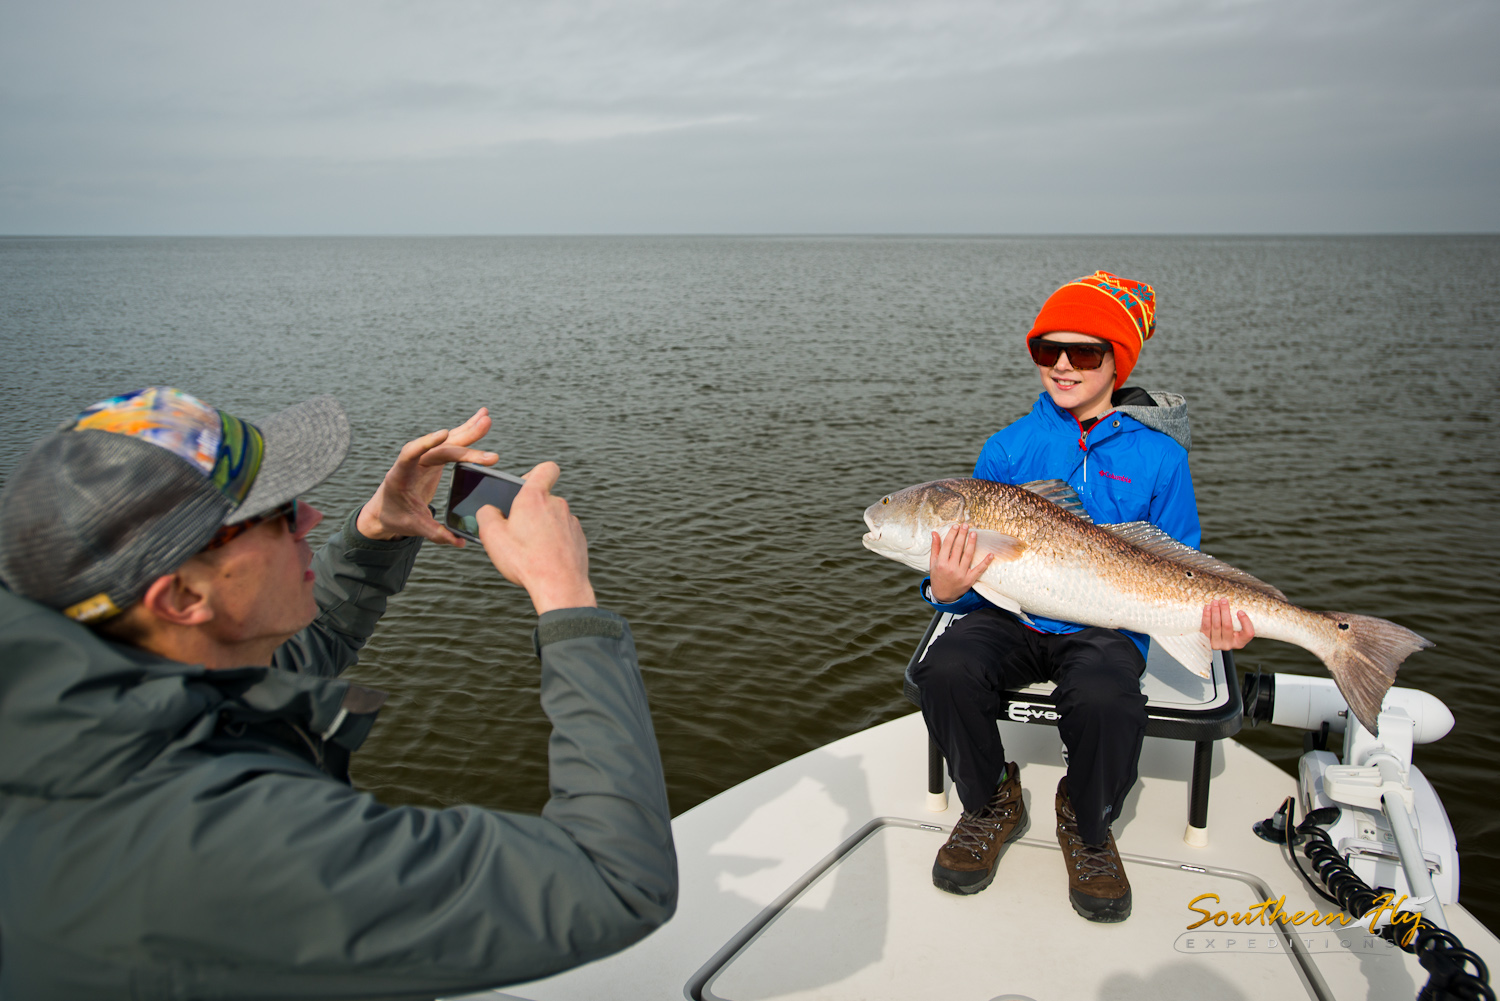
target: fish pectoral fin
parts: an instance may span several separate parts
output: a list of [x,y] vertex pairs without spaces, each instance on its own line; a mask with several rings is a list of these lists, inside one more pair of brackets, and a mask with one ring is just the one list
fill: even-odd
[[990,603],[1018,615],[1023,614],[1019,603],[982,579],[974,584],[973,589]]
[[1158,645],[1173,658],[1201,678],[1208,679],[1211,675],[1213,651],[1206,636],[1201,631],[1167,636],[1150,635],[1151,643]]
[[1018,486],[1056,504],[1065,510],[1087,522],[1092,523],[1092,519],[1084,507],[1074,488],[1060,478],[1027,482]]
[[993,530],[981,529],[973,529],[972,532],[976,539],[975,563],[979,562],[985,555],[993,554],[996,562],[1011,562],[1023,555],[1027,548],[1026,544],[1018,539]]
[[1282,591],[1244,571],[1178,541],[1150,522],[1130,522],[1100,526],[1119,538],[1149,553],[1181,564],[1185,571],[1205,571],[1244,585],[1282,601],[1288,600]]

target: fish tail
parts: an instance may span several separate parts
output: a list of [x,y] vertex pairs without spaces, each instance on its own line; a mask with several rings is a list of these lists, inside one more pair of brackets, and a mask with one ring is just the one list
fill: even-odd
[[1386,691],[1391,687],[1399,666],[1411,653],[1434,646],[1432,642],[1406,628],[1381,618],[1325,611],[1318,614],[1333,622],[1333,648],[1324,660],[1352,711],[1361,724],[1373,734],[1377,733],[1377,721]]

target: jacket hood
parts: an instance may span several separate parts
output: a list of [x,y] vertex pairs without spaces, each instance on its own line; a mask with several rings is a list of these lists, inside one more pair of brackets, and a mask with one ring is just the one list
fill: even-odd
[[[1190,450],[1191,438],[1186,401],[1180,394],[1157,391],[1149,391],[1127,386],[1112,393],[1110,414],[1124,414],[1145,427],[1168,435],[1186,450]],[[1048,393],[1042,392],[1034,405],[1031,413],[1048,424],[1075,435],[1079,423],[1070,413],[1057,406]]]
[[0,792],[50,799],[99,796],[114,789],[164,755],[212,737],[219,720],[249,722],[282,717],[319,734],[337,729],[332,739],[353,751],[373,724],[373,715],[354,718],[375,693],[336,679],[263,667],[216,670],[175,662],[135,648],[107,641],[58,613],[0,588]]
[[[1144,426],[1168,435],[1180,444],[1184,449],[1190,451],[1191,437],[1187,406],[1184,398],[1180,394],[1158,391],[1149,391],[1148,395],[1155,405],[1137,403],[1131,398],[1114,407],[1115,411],[1129,416]],[[1130,391],[1128,387],[1114,395],[1122,396]]]

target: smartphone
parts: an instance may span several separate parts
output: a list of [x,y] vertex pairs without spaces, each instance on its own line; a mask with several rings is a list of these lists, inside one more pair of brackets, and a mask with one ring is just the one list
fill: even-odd
[[453,467],[445,526],[456,535],[475,542],[479,542],[477,512],[482,506],[493,505],[504,515],[509,516],[512,502],[525,481],[509,473],[469,463],[457,463]]

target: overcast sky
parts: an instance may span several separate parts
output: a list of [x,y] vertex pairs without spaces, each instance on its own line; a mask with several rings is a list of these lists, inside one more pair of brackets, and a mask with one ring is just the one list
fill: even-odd
[[1500,232],[1500,4],[1493,0],[1228,0],[1224,2],[709,0],[606,2],[207,0],[0,0],[0,234],[601,233],[1037,233]]

